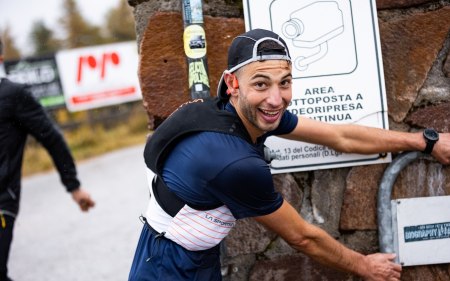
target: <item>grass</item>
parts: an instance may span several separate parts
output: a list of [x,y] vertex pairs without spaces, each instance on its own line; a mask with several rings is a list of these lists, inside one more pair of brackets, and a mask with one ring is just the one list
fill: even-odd
[[[144,110],[133,110],[125,120],[121,120],[114,125],[107,128],[103,125],[90,126],[85,124],[72,131],[64,131],[63,133],[67,143],[77,164],[86,159],[101,155],[108,152],[127,147],[140,144],[144,144],[149,133],[147,126],[147,116]],[[48,171],[54,169],[54,165],[47,151],[37,142],[33,139],[29,139],[25,151],[22,172],[23,176],[27,176],[38,173]]]

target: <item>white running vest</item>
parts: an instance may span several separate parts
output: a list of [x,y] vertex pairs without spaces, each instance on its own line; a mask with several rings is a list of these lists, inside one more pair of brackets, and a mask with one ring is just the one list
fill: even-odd
[[186,205],[173,217],[167,214],[160,206],[154,197],[152,188],[153,172],[147,168],[147,178],[151,195],[150,201],[145,216],[148,222],[154,229],[160,233],[165,232],[165,237],[169,239],[190,251],[197,251],[209,249],[220,243],[228,234],[235,225],[236,220],[228,208],[224,205],[214,209],[204,211],[200,210],[196,210]]

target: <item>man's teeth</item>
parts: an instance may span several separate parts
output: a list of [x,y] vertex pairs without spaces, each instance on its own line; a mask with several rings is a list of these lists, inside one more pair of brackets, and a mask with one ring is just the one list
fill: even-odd
[[273,116],[277,115],[279,111],[270,111],[262,110],[263,113],[267,115]]

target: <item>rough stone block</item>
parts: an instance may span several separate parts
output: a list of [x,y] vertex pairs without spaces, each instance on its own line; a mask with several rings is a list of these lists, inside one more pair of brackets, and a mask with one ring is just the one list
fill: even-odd
[[377,205],[377,193],[379,185],[379,180],[384,172],[386,165],[369,165],[367,166],[361,166],[352,168],[348,175],[345,193],[341,211],[340,224],[340,229],[345,230],[373,230],[377,229],[377,219],[376,215]]
[[392,199],[405,198],[420,197],[437,196],[450,195],[450,167],[441,165],[440,163],[426,159],[418,159],[407,166],[400,172],[393,187]]
[[443,73],[444,73],[446,77],[450,78],[450,53],[449,53],[446,58],[443,66]]
[[226,252],[227,256],[231,257],[253,253],[260,253],[264,251],[271,242],[272,240],[276,238],[276,234],[268,230],[254,220],[252,219],[242,219],[237,221],[236,225],[231,231],[225,240],[226,248]]
[[[157,126],[160,121],[164,119],[181,104],[189,100],[187,67],[183,44],[183,25],[181,13],[165,12],[158,12],[151,17],[143,35],[140,47],[139,76],[145,107],[149,115],[155,120],[155,124],[150,124],[151,129]],[[218,82],[222,73],[227,67],[227,52],[233,38],[244,31],[244,24],[242,19],[217,18],[205,17],[205,29],[207,45],[207,56],[209,72],[211,95],[215,96]]]
[[449,102],[438,105],[420,108],[414,112],[409,115],[405,121],[411,125],[412,125],[424,128],[431,127],[441,132],[450,132],[450,102]]
[[380,23],[380,30],[384,69],[386,80],[386,86],[389,114],[395,122],[400,122],[405,118],[416,98],[419,90],[422,86],[432,65],[441,49],[450,29],[450,23],[447,18],[450,18],[450,7],[446,7],[439,10],[431,12],[412,15],[403,19]]
[[379,252],[378,232],[374,230],[369,231],[353,231],[346,233],[342,234],[339,241],[348,247],[355,251],[359,252],[363,254],[369,254]]
[[412,267],[404,267],[402,271],[402,276],[401,280],[404,281],[439,281],[450,280],[450,264],[443,264],[441,265],[418,266]]
[[281,193],[284,199],[292,205],[296,210],[300,210],[303,195],[292,174],[284,173],[286,174],[279,174],[273,175],[273,179],[276,190]]
[[248,280],[253,281],[271,281],[275,280],[292,281],[304,280],[313,281],[344,281],[360,280],[359,278],[350,274],[341,272],[322,265],[314,261],[310,258],[300,253],[299,254],[282,256],[272,260],[257,261],[255,264]]
[[378,0],[376,1],[377,9],[385,9],[400,8],[404,8],[416,6],[422,4],[433,2],[435,2],[431,0]]
[[314,219],[314,223],[319,226],[335,238],[339,237],[339,222],[345,187],[345,180],[349,171],[346,167],[340,169],[322,170],[314,172],[314,178],[311,191],[311,200]]

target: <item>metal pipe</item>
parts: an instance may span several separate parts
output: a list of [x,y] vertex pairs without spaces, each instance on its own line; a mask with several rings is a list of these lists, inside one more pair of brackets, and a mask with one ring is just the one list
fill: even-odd
[[394,159],[386,169],[382,178],[378,192],[377,206],[379,238],[380,252],[387,253],[395,253],[394,244],[394,233],[392,225],[391,198],[393,186],[398,175],[404,167],[413,161],[425,155],[424,153],[417,151],[412,152],[406,152],[401,154]]

